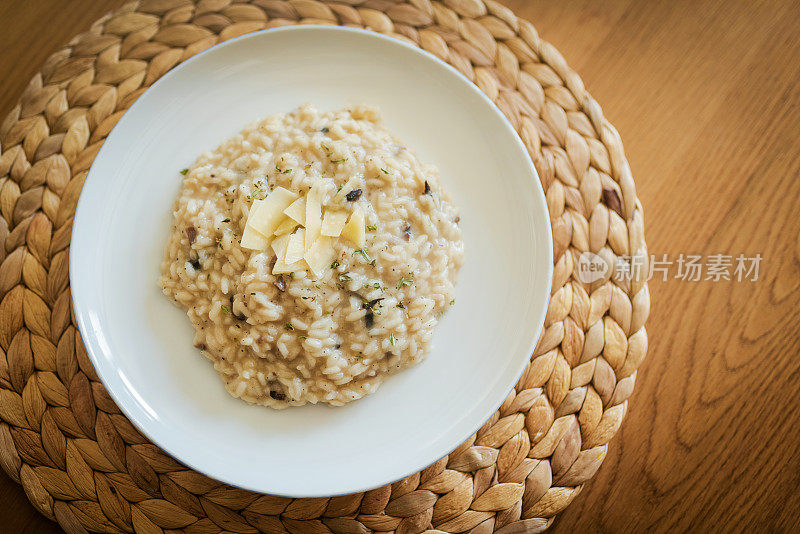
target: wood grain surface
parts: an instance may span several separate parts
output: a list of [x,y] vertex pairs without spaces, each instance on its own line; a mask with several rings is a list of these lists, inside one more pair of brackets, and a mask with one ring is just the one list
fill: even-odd
[[[797,532],[800,527],[800,255],[800,156],[800,3],[773,0],[585,1],[501,0],[519,15],[533,21],[542,36],[562,52],[622,135],[646,215],[647,241],[651,253],[675,262],[682,254],[746,256],[762,256],[757,281],[677,280],[677,264],[669,265],[665,283],[659,274],[651,281],[652,311],[648,324],[649,354],[639,374],[629,413],[599,473],[554,525],[553,532],[732,531]],[[5,116],[44,59],[108,10],[121,6],[122,0],[5,0],[0,3],[0,116]],[[4,532],[61,532],[60,528],[39,515],[28,503],[23,491],[0,471],[0,523]]]

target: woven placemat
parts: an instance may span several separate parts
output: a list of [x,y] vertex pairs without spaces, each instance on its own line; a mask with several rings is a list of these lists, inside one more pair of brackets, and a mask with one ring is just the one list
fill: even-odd
[[[642,212],[618,134],[554,47],[540,39],[533,27],[496,2],[475,0],[410,0],[405,4],[386,0],[254,0],[246,3],[227,0],[142,0],[105,17],[48,59],[0,127],[0,348],[0,465],[22,487],[35,507],[69,532],[161,532],[177,529],[193,533],[305,532],[353,534],[373,531],[538,532],[547,528],[601,466],[609,441],[621,425],[647,343],[644,323],[650,311]],[[143,437],[113,404],[90,364],[71,316],[68,274],[69,241],[74,210],[87,171],[102,142],[127,107],[158,78],[185,59],[224,40],[256,30],[299,23],[334,24],[368,28],[416,44],[459,69],[497,104],[520,134],[536,165],[546,194],[554,235],[554,281],[545,327],[529,366],[502,406],[478,432],[446,458],[402,481],[364,493],[330,498],[292,499],[256,494],[219,483],[181,465]],[[613,267],[599,280],[584,284],[576,272],[582,252],[595,252]],[[613,276],[620,260],[646,266],[630,278]]]

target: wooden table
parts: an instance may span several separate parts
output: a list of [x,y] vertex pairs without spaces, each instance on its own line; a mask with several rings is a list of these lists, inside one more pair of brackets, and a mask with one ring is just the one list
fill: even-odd
[[[796,531],[800,526],[800,243],[800,58],[800,3],[774,0],[584,1],[503,0],[517,13],[533,21],[541,34],[562,52],[622,135],[646,215],[647,243],[658,259],[667,254],[667,282],[659,272],[651,282],[653,310],[648,323],[650,345],[623,428],[610,445],[608,457],[595,479],[558,519],[552,532],[729,531]],[[4,117],[46,57],[122,1],[6,0],[0,4],[0,117]],[[690,281],[677,278],[679,255],[702,254],[706,269],[713,255],[762,257],[757,281]],[[61,532],[29,506],[23,491],[0,471],[0,524],[9,532]]]

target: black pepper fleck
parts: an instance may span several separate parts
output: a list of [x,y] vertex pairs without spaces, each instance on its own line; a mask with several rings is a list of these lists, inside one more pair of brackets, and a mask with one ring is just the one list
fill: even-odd
[[200,270],[202,266],[201,265],[198,259],[194,259],[190,260],[190,263],[195,270]]
[[372,328],[374,324],[374,315],[371,311],[366,313],[364,317],[366,326],[367,330],[368,329]]
[[429,183],[426,180],[424,183],[424,194],[430,194],[431,191]]
[[271,390],[269,394],[272,399],[278,400],[280,401],[285,400],[286,397],[283,393]]
[[329,132],[329,128],[327,127],[323,127],[321,130],[322,133],[327,134]]

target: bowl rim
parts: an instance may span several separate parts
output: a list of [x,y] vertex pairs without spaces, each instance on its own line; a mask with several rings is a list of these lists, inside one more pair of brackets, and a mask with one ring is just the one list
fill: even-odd
[[[131,406],[139,406],[130,387],[120,391],[107,386],[109,369],[105,368],[100,355],[111,352],[103,348],[97,337],[99,333],[90,318],[89,307],[84,303],[81,289],[83,285],[75,274],[77,265],[81,262],[80,246],[85,239],[75,237],[88,230],[88,224],[77,224],[91,213],[86,195],[80,194],[76,207],[70,239],[69,276],[73,311],[80,337],[95,371],[106,390],[120,410],[149,441],[187,467],[226,484],[259,493],[292,498],[309,498],[330,497],[363,492],[395,482],[420,471],[449,454],[472,435],[497,411],[521,377],[540,338],[552,294],[553,266],[552,228],[544,190],[529,151],[508,119],[491,99],[470,80],[455,68],[424,49],[391,36],[365,29],[321,24],[307,24],[271,28],[248,33],[215,45],[176,65],[147,88],[125,112],[106,138],[90,166],[83,187],[92,180],[97,181],[94,162],[99,160],[109,141],[119,131],[118,124],[125,124],[129,111],[147,99],[154,89],[200,58],[219,49],[245,40],[258,38],[266,34],[289,32],[322,32],[358,34],[369,39],[379,40],[404,48],[456,76],[473,93],[483,100],[501,122],[525,157],[528,169],[533,178],[536,201],[545,214],[545,232],[550,239],[545,240],[547,258],[546,295],[537,310],[539,319],[535,327],[536,334],[527,350],[528,358],[522,359],[506,394],[492,405],[479,425],[465,435],[449,440],[453,445],[434,459],[422,458],[414,463],[414,467],[395,478],[366,486],[359,486],[334,493],[315,490],[289,494],[281,491],[267,490],[234,480],[221,469],[211,469],[180,457],[173,449],[169,448],[147,424],[143,413],[132,410]],[[73,248],[73,242],[80,244],[77,251]]]

